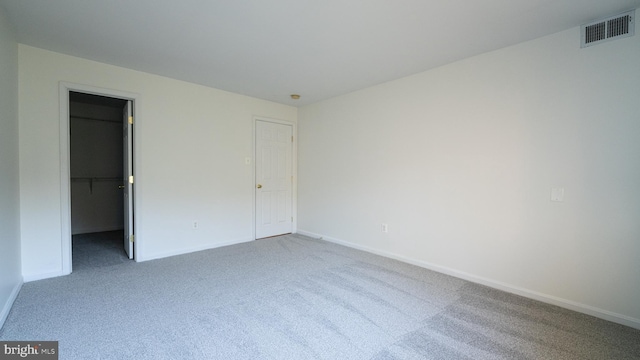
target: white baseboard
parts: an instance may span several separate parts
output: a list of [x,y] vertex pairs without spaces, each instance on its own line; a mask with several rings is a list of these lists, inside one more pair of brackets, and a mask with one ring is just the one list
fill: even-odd
[[147,261],[169,257],[173,256],[180,255],[206,250],[237,244],[248,242],[255,240],[254,238],[243,238],[239,239],[217,243],[210,244],[194,247],[180,249],[164,252],[152,254],[143,258],[137,258],[136,261],[140,262]]
[[541,293],[520,287],[449,268],[410,258],[405,256],[360,245],[343,240],[322,235],[303,230],[298,230],[297,233],[303,235],[319,239],[390,258],[469,281],[539,301],[596,317],[613,322],[634,328],[640,329],[640,319],[634,318],[595,307],[550,295]]
[[[206,250],[253,241],[255,238],[243,238],[229,241],[205,245],[197,247],[186,248],[174,250],[167,252],[157,253],[150,256],[140,257],[136,258],[136,262],[143,262],[173,256],[186,254],[199,251]],[[68,275],[70,274],[60,271],[52,271],[54,272],[39,273],[23,275],[24,283],[51,278]]]
[[21,279],[14,287],[9,297],[4,304],[0,313],[0,330],[3,326],[17,297],[20,291],[23,284],[23,280]]
[[67,275],[69,274],[67,274],[60,270],[61,271],[57,271],[42,273],[29,274],[23,275],[23,280],[25,283],[35,281],[51,278],[56,277]]

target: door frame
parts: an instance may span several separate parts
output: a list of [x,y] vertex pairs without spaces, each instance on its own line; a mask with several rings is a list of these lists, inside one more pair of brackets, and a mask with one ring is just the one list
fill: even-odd
[[252,187],[251,189],[253,206],[252,207],[252,239],[256,241],[256,193],[255,189],[257,184],[256,179],[256,170],[255,166],[257,157],[256,138],[257,134],[256,130],[257,122],[260,121],[292,126],[293,142],[291,143],[292,149],[292,174],[293,178],[292,187],[292,215],[293,219],[292,226],[292,233],[297,233],[297,202],[298,164],[297,148],[298,140],[297,123],[293,121],[284,120],[258,116],[254,116],[252,123],[253,136],[252,147],[252,160],[253,164],[251,164]]
[[[140,117],[140,95],[135,93],[61,81],[59,87],[60,161],[61,207],[62,275],[69,275],[72,271],[72,245],[71,222],[71,201],[70,178],[70,126],[69,91],[129,100],[133,102],[133,116],[135,120],[133,125],[135,129]],[[139,162],[139,147],[136,132],[133,131],[133,171],[136,175]],[[138,249],[141,249],[137,235],[134,244],[134,261],[138,261],[140,257]],[[133,185],[134,202],[136,199],[137,178]],[[134,206],[134,230],[136,222],[136,206]]]

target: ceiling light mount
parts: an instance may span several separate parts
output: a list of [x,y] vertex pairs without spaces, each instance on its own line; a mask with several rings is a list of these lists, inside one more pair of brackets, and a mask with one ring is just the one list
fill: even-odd
[[300,99],[300,95],[298,94],[292,94],[290,95],[291,99],[296,100]]

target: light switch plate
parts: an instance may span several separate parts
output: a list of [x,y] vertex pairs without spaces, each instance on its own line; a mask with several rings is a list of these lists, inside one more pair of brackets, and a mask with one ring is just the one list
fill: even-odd
[[558,202],[563,202],[564,200],[564,192],[565,192],[564,188],[552,188],[551,191],[551,201]]

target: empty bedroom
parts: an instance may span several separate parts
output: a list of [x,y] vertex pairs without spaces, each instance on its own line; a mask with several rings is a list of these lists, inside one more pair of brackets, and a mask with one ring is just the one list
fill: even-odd
[[635,28],[640,0],[420,1],[329,1],[314,3],[287,0],[197,1],[76,1],[0,0],[0,358],[138,359],[640,359],[640,39]]

